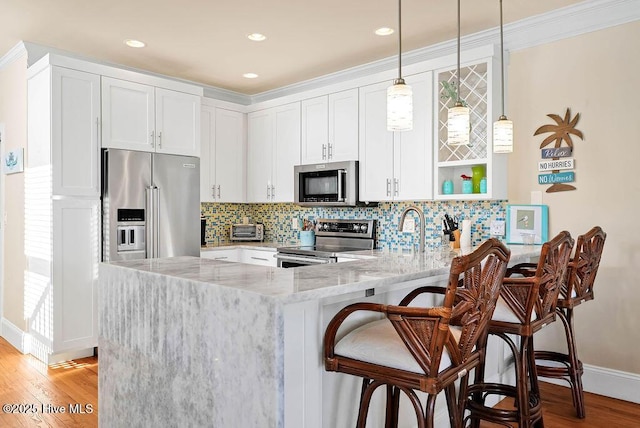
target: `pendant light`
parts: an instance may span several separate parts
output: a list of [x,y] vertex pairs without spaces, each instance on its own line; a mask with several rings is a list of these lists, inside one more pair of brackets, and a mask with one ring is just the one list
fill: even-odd
[[458,31],[457,36],[457,89],[456,94],[457,98],[454,106],[448,110],[448,121],[447,125],[448,131],[448,145],[468,145],[470,140],[470,115],[469,108],[462,103],[460,96],[460,0],[457,1],[457,27]]
[[502,113],[498,120],[493,125],[493,149],[494,153],[509,153],[513,152],[513,122],[506,117],[504,113],[505,112],[504,69],[504,54],[503,31],[503,19],[502,0],[500,0],[500,35],[501,57],[501,80],[502,102]]
[[401,73],[402,60],[401,62],[402,48],[401,25],[401,0],[398,1],[398,78],[394,80],[394,84],[387,89],[387,129],[390,131],[405,131],[412,130],[413,119],[412,96],[412,90],[410,86],[406,85]]

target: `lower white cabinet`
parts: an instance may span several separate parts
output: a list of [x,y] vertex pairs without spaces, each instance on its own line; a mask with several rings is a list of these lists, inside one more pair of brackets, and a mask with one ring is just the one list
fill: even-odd
[[276,253],[275,251],[261,250],[255,249],[251,249],[243,248],[242,253],[241,261],[242,263],[266,266],[277,267],[277,259],[274,257]]
[[53,200],[53,307],[53,352],[92,347],[97,346],[98,330],[97,300],[98,268],[101,259],[100,248],[100,201],[79,199]]
[[276,253],[274,249],[261,249],[234,247],[236,248],[224,248],[201,251],[201,257],[214,260],[233,262],[273,267],[277,267],[277,259],[274,257]]
[[231,262],[240,262],[241,252],[241,248],[233,248],[231,249],[218,249],[203,251],[201,251],[201,257],[214,260],[226,261]]
[[[92,355],[98,339],[97,287],[100,258],[100,199],[70,199],[40,201],[41,208],[47,208],[26,214],[25,229],[27,264],[25,276],[25,305],[27,309],[28,331],[31,337],[31,353],[46,363],[51,364],[68,359]],[[38,204],[35,199],[29,197],[28,204]]]

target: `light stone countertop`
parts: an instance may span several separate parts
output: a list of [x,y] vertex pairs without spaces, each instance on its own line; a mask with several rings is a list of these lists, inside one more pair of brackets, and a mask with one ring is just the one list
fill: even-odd
[[[214,286],[234,288],[239,291],[254,293],[266,298],[274,299],[284,304],[323,298],[390,285],[402,282],[447,274],[451,259],[456,253],[445,254],[430,252],[422,254],[405,254],[380,250],[368,250],[340,254],[341,257],[354,258],[353,261],[287,269],[253,265],[194,257],[180,257],[161,259],[148,259],[113,263],[114,266],[210,284]],[[541,246],[537,245],[511,245],[511,264],[527,261],[539,255]]]

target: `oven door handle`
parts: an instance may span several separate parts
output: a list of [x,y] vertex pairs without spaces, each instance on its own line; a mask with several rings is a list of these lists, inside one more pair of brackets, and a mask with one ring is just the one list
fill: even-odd
[[294,256],[292,255],[276,254],[276,258],[280,261],[300,262],[304,263],[313,264],[324,264],[333,263],[333,260],[331,259],[312,257]]
[[346,200],[345,195],[342,194],[343,180],[343,175],[345,178],[347,173],[345,169],[340,169],[338,170],[337,183],[337,201],[339,202],[343,202]]

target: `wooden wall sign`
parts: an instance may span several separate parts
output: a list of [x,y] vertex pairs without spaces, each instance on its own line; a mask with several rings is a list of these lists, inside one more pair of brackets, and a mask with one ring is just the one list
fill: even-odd
[[[573,171],[559,172],[562,170],[569,170],[574,169],[575,163],[574,159],[569,157],[573,154],[573,146],[572,135],[583,139],[583,133],[575,128],[580,116],[579,112],[572,120],[569,107],[567,109],[564,118],[556,114],[548,114],[547,116],[554,120],[556,124],[551,124],[543,125],[534,132],[534,136],[547,133],[553,133],[543,140],[540,146],[541,152],[541,156],[544,160],[538,163],[538,170],[541,172],[551,171],[551,174],[539,174],[538,181],[541,185],[551,184],[546,193],[573,190],[577,187],[566,183],[574,182],[575,176]],[[546,147],[554,143],[552,147]],[[562,145],[566,142],[566,146]]]

